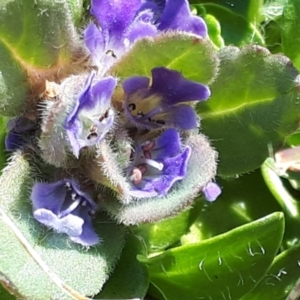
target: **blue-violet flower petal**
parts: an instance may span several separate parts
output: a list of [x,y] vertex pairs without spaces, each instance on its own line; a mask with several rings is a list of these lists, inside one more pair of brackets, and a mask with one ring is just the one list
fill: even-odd
[[160,31],[171,30],[169,29],[183,31],[191,33],[205,37],[207,36],[207,28],[205,22],[199,17],[192,14],[190,10],[188,0],[180,0],[182,1],[174,0],[166,0],[165,3],[164,9],[158,21],[158,28]]
[[5,139],[5,147],[7,151],[13,151],[18,149],[22,147],[26,142],[26,137],[37,128],[37,124],[33,121],[26,118],[22,116],[20,116],[13,119],[9,120],[7,124],[7,128],[9,131]]
[[205,197],[207,201],[212,202],[216,200],[221,193],[221,189],[217,184],[213,182],[209,182],[204,188],[203,190]]
[[85,42],[91,53],[92,58],[101,69],[106,70],[115,62],[116,58],[120,58],[131,46],[134,42],[140,38],[155,36],[163,32],[170,30],[178,30],[182,32],[191,33],[205,38],[207,35],[207,28],[205,23],[202,18],[193,15],[190,10],[188,0],[147,1],[137,0],[91,0],[91,13],[97,19],[99,26],[92,23],[88,25],[84,33]]
[[180,72],[162,67],[157,67],[152,70],[152,83],[150,87],[150,78],[139,76],[134,76],[124,80],[123,87],[125,94],[124,109],[128,119],[136,126],[148,129],[154,129],[162,127],[176,127],[185,130],[193,129],[198,126],[198,118],[193,108],[189,105],[191,101],[197,101],[206,100],[210,95],[210,91],[208,87],[199,83],[185,79]]
[[33,204],[34,217],[41,223],[57,231],[58,232],[67,234],[72,241],[87,246],[91,246],[99,243],[99,238],[92,227],[91,216],[94,213],[96,205],[89,195],[81,191],[78,186],[77,182],[72,179],[64,179],[59,181],[51,183],[36,183],[32,190],[31,197]]
[[179,134],[175,129],[167,129],[158,137],[152,140],[147,141],[139,145],[134,149],[133,156],[133,161],[132,165],[129,169],[127,175],[132,183],[131,196],[138,198],[161,196],[165,196],[175,182],[184,178],[187,170],[187,166],[191,151],[191,147],[182,147]]
[[100,26],[97,26],[92,23],[87,27],[84,33],[85,42],[91,53],[92,57],[99,66],[101,68],[105,70],[118,58],[124,53],[137,38],[148,36],[154,36],[157,31],[156,27],[152,24],[153,15],[150,10],[143,11],[139,11],[142,4],[142,0],[128,0],[124,1],[116,0],[95,0],[91,2],[91,12],[96,18]]
[[92,72],[88,78],[85,85],[84,90],[79,96],[78,100],[73,110],[69,115],[65,123],[65,127],[70,143],[72,149],[75,156],[78,157],[80,149],[86,146],[90,146],[94,145],[100,141],[110,129],[112,127],[114,120],[114,113],[110,106],[111,97],[115,88],[117,81],[115,78],[111,77],[103,78],[93,85],[92,84],[95,73]]

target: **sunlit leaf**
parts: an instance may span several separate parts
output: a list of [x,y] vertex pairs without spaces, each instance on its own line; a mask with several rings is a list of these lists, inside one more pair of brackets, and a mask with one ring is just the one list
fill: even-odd
[[201,242],[171,249],[151,258],[145,258],[141,257],[140,260],[147,265],[149,272],[151,283],[162,293],[160,299],[168,299],[172,300],[187,299],[238,299],[251,291],[265,274],[269,268],[279,248],[283,234],[284,228],[284,219],[282,213],[275,213],[257,221],[237,228],[229,232]]
[[224,233],[237,227],[253,221],[273,212],[282,210],[281,208],[275,200],[274,197],[264,182],[260,170],[257,170],[249,174],[244,175],[239,178],[235,178],[225,179],[217,178],[218,185],[222,188],[222,192],[218,199],[212,203],[206,202],[193,225],[192,230],[187,236],[184,236],[184,242],[197,241],[213,237],[219,234]]
[[285,2],[281,25],[282,45],[282,49],[285,55],[287,55],[293,62],[296,67],[300,69],[300,6],[298,0],[290,0]]
[[209,3],[222,6],[224,8],[230,10],[236,14],[243,16],[246,19],[250,22],[254,23],[258,23],[261,19],[261,9],[263,5],[264,1],[262,0],[242,0],[244,1],[236,0],[209,0],[211,1],[203,0],[190,0],[191,4],[206,3],[210,2]]
[[240,300],[258,300],[265,299],[280,300],[283,298],[285,299],[295,284],[299,277],[300,271],[300,247],[298,246],[285,251],[276,257],[270,268],[265,276],[252,292]]
[[38,0],[18,1],[5,0],[0,2],[0,55],[1,59],[0,64],[0,111],[2,115],[13,116],[19,114],[24,107],[29,93],[33,93],[35,96],[44,91],[45,85],[45,79],[54,81],[62,78],[78,67],[74,63],[82,54],[82,48],[79,44],[79,39],[72,23],[72,16],[67,1]]
[[[200,6],[204,8],[207,14],[212,15],[217,19],[220,24],[221,30],[221,35],[226,45],[234,45],[239,46],[246,45],[250,43],[254,43],[264,45],[264,40],[262,36],[256,27],[241,15],[228,8],[224,6],[218,5],[211,3],[205,3]],[[198,10],[200,9],[198,5],[193,6]]]
[[212,15],[208,14],[207,13],[204,17],[204,19],[206,23],[208,29],[208,33],[210,38],[215,45],[220,48],[224,46],[224,41],[221,35],[221,29],[219,21]]
[[299,230],[300,226],[300,203],[298,199],[292,194],[288,188],[284,183],[284,179],[279,176],[279,171],[278,166],[273,158],[268,158],[262,166],[262,173],[265,181],[268,187],[281,207],[281,210],[285,213],[286,225],[285,233],[282,244],[283,249],[289,248],[293,246],[298,244],[300,240],[300,234]]
[[218,62],[218,60],[213,50],[213,46],[208,40],[202,39],[196,36],[182,33],[166,33],[154,38],[146,38],[138,40],[129,52],[109,70],[110,74],[115,75],[123,79],[130,76],[136,75],[145,76],[149,76],[153,67],[161,66],[180,71],[186,78],[206,84],[210,82],[216,74]]
[[94,222],[96,231],[102,239],[101,244],[88,249],[73,243],[64,235],[49,231],[33,218],[31,204],[29,198],[29,188],[32,183],[30,166],[24,156],[17,153],[4,172],[0,179],[1,194],[0,199],[0,225],[2,229],[0,233],[0,272],[10,283],[10,289],[28,299],[69,299],[73,298],[80,299],[85,299],[84,295],[93,295],[99,291],[113,269],[124,243],[124,229],[114,224],[104,216],[97,216]]
[[296,80],[298,72],[287,58],[281,55],[271,55],[268,50],[259,46],[248,46],[241,49],[234,47],[224,47],[219,51],[220,65],[219,75],[211,86],[212,95],[209,100],[198,104],[197,108],[202,119],[202,130],[212,141],[219,153],[219,161],[218,173],[222,175],[231,176],[251,171],[259,167],[266,158],[270,156],[269,149],[277,149],[279,145],[283,144],[287,135],[297,129],[299,120],[299,93]]
[[84,0],[67,0],[68,6],[69,4],[70,11],[72,14],[73,19],[75,24],[78,25],[80,24],[82,17],[82,16],[84,12]]

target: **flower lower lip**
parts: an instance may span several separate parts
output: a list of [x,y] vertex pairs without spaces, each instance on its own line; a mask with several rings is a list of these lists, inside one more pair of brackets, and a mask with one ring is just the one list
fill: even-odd
[[95,212],[95,203],[88,194],[80,190],[77,182],[72,179],[63,179],[59,181],[50,183],[36,183],[33,188],[31,196],[34,206],[34,216],[39,222],[59,232],[66,233],[71,239],[76,238],[74,241],[80,244],[90,246],[97,244],[99,242],[99,238],[92,228],[91,217]]

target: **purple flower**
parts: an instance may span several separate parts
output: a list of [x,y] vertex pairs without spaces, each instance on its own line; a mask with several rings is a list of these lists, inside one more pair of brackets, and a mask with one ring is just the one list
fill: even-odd
[[123,88],[126,95],[124,103],[124,109],[128,118],[134,125],[148,129],[155,129],[163,126],[168,127],[176,127],[185,130],[193,129],[198,126],[198,118],[193,108],[188,102],[195,101],[206,100],[210,95],[210,91],[208,87],[199,83],[185,79],[180,72],[161,67],[152,69],[152,82],[150,87],[150,80],[148,77],[136,76],[131,77],[125,80],[123,84]]
[[99,241],[99,238],[92,227],[91,216],[94,213],[96,205],[89,195],[81,191],[80,190],[77,183],[73,180],[64,179],[53,183],[36,183],[32,190],[31,197],[33,204],[34,217],[41,223],[61,233],[67,234],[73,242],[88,246],[96,245]]
[[157,138],[144,142],[136,147],[133,153],[133,160],[132,165],[129,169],[127,175],[132,183],[132,188],[130,192],[131,196],[138,198],[161,196],[166,195],[176,181],[183,179],[185,177],[187,170],[187,166],[191,151],[190,147],[182,147],[179,134],[175,129],[167,129]]
[[7,124],[7,128],[9,131],[5,139],[5,146],[7,151],[12,151],[16,150],[20,148],[26,143],[29,138],[30,134],[34,132],[37,128],[37,124],[33,121],[22,116],[9,120]]
[[207,29],[203,20],[199,17],[192,15],[189,8],[189,4],[187,0],[146,1],[144,0],[91,0],[91,14],[95,16],[99,25],[91,24],[86,28],[84,36],[86,44],[91,53],[92,57],[101,68],[106,69],[113,64],[116,58],[120,58],[124,52],[126,52],[135,41],[140,38],[154,36],[162,32],[169,30],[178,30],[198,35],[205,38],[207,34]]
[[212,202],[216,200],[221,193],[221,189],[217,184],[213,182],[209,182],[204,188],[203,190],[205,197],[207,201]]
[[117,82],[116,78],[110,77],[103,78],[93,85],[91,84],[96,73],[92,72],[88,78],[82,93],[79,95],[78,100],[74,108],[69,115],[65,123],[65,127],[70,143],[72,149],[75,156],[78,157],[80,149],[86,146],[90,146],[94,145],[100,141],[110,129],[114,121],[114,113],[110,106],[110,101]]
[[207,28],[205,22],[199,17],[192,14],[190,10],[189,3],[187,0],[168,0],[164,1],[157,1],[156,10],[153,1],[148,1],[141,7],[151,9],[155,12],[156,19],[155,22],[159,31],[174,30],[178,30],[195,34],[205,38],[207,35]]

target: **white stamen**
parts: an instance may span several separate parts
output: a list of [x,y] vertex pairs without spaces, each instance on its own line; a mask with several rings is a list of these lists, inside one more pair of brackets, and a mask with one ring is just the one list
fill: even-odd
[[128,48],[130,44],[130,40],[127,38],[125,38],[123,42],[126,49],[127,48]]
[[71,199],[76,201],[73,201],[69,207],[60,213],[58,215],[59,219],[60,218],[64,217],[76,209],[80,203],[81,199],[81,197],[76,198],[78,199],[73,199],[73,198]]
[[73,192],[72,194],[71,192],[71,198],[74,202],[76,199],[77,194]]
[[71,186],[70,182],[66,182],[65,185],[65,187],[69,190],[71,190]]
[[160,171],[162,171],[164,167],[163,163],[160,163],[154,160],[146,158],[145,158],[141,161],[159,170]]

